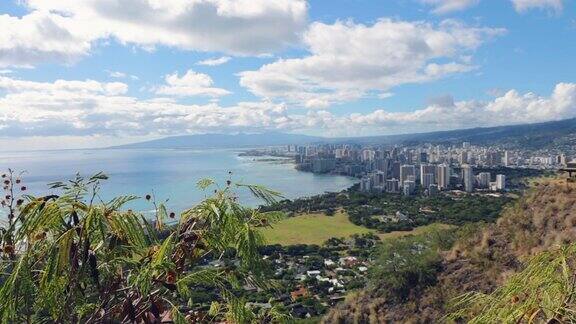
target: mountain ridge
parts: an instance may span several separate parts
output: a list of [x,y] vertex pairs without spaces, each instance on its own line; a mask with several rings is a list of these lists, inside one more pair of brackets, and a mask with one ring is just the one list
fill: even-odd
[[111,147],[114,148],[222,148],[274,146],[293,144],[302,145],[306,144],[337,143],[362,144],[366,145],[375,144],[415,144],[424,142],[439,143],[454,143],[468,141],[477,144],[498,144],[511,148],[519,148],[540,149],[555,145],[559,146],[568,145],[571,141],[576,140],[576,118],[538,123],[484,127],[406,134],[366,136],[358,137],[337,137],[333,138],[276,132],[272,132],[248,134],[207,134],[174,136],[148,141]]

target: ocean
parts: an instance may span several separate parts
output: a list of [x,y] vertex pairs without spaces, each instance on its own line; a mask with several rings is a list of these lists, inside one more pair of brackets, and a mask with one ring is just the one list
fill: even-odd
[[[0,153],[0,170],[4,171],[11,168],[17,172],[24,172],[22,176],[23,184],[27,186],[27,192],[36,195],[44,195],[58,192],[47,187],[49,182],[71,180],[77,172],[86,177],[101,171],[110,177],[102,183],[101,197],[103,201],[107,201],[118,195],[135,195],[143,197],[147,194],[153,194],[157,201],[165,201],[170,211],[179,212],[189,208],[203,199],[207,193],[198,189],[196,184],[200,179],[209,178],[224,186],[231,173],[233,183],[258,184],[279,192],[288,199],[310,196],[330,191],[339,191],[347,188],[355,183],[355,179],[341,176],[325,175],[317,175],[295,170],[293,162],[267,161],[265,157],[238,157],[239,150],[218,149],[206,150],[165,149],[87,149],[79,150],[26,151]],[[125,207],[142,212],[150,212],[154,207],[143,198]],[[238,195],[243,204],[256,207],[260,202],[254,198],[245,190],[239,190]]]

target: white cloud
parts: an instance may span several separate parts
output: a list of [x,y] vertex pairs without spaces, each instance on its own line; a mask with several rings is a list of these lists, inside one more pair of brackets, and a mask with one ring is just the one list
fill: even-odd
[[128,76],[125,73],[117,71],[108,71],[109,76],[113,78],[125,78]]
[[418,0],[422,3],[433,7],[432,13],[441,15],[464,10],[474,6],[478,4],[480,0]]
[[169,46],[188,50],[217,51],[238,55],[256,55],[272,52],[298,42],[300,34],[307,24],[307,4],[305,0],[162,0],[132,0],[128,2],[121,0],[24,0],[31,13],[18,17],[0,14],[0,66],[32,66],[42,62],[72,63],[88,54],[99,40],[114,39],[123,44],[132,44],[147,49],[152,49],[157,46]]
[[139,80],[139,77],[134,75],[130,75],[126,73],[118,71],[112,71],[106,70],[107,74],[108,72],[109,77],[114,78],[120,79],[129,78],[133,80]]
[[559,13],[563,11],[563,0],[511,0],[513,4],[516,11],[523,13],[529,10],[534,9],[549,10],[556,13]]
[[43,11],[35,11],[20,18],[7,15],[0,15],[0,60],[0,67],[12,66],[17,67],[29,67],[44,61],[54,62],[71,63],[79,58],[88,54],[91,47],[91,41],[96,35],[86,31],[72,19],[62,16]]
[[398,85],[431,81],[453,74],[467,72],[477,67],[470,63],[469,55],[487,40],[506,31],[502,29],[471,27],[453,20],[446,20],[436,25],[423,22],[410,22],[382,19],[372,25],[366,25],[339,21],[333,24],[313,23],[305,34],[304,41],[311,55],[302,58],[282,59],[266,65],[255,71],[247,71],[240,73],[240,84],[256,95],[264,98],[281,99],[307,107],[318,107],[323,108],[335,103],[354,100],[367,95],[371,92],[385,92]]
[[155,93],[161,95],[178,96],[182,97],[199,96],[218,97],[227,95],[232,93],[224,89],[213,87],[213,80],[208,74],[198,73],[192,70],[188,70],[185,74],[180,77],[177,72],[165,76],[166,85],[155,88]]
[[32,82],[5,77],[0,77],[0,118],[0,137],[55,136],[153,136],[198,133],[278,130],[300,132],[320,132],[335,136],[371,135],[413,132],[537,122],[576,117],[576,83],[559,83],[548,97],[511,90],[487,102],[471,101],[455,101],[451,98],[435,98],[427,107],[408,112],[391,112],[381,109],[365,114],[336,115],[326,110],[315,110],[294,112],[285,105],[266,102],[246,102],[224,107],[214,103],[203,105],[181,104],[169,98],[157,98],[142,100],[126,95],[127,85],[120,83],[105,83],[91,80],[79,81]]
[[196,63],[198,65],[212,66],[216,66],[224,64],[230,61],[231,59],[231,57],[227,56],[221,56],[223,57],[209,59],[203,60]]

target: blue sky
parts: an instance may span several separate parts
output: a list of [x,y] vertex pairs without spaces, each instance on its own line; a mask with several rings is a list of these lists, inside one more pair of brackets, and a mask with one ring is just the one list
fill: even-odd
[[[348,0],[331,1],[309,0],[169,0],[159,2],[155,0],[29,0],[0,2],[0,27],[9,31],[0,37],[0,143],[20,143],[28,147],[70,147],[99,146],[181,134],[279,131],[330,136],[351,136],[400,133],[544,121],[576,117],[576,0],[392,0],[388,1]],[[204,65],[199,62],[221,58],[219,65]]]

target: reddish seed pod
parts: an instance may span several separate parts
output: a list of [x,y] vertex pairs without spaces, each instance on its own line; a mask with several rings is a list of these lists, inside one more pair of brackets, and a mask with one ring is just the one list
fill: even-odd
[[4,250],[5,253],[8,254],[12,254],[14,251],[14,247],[11,245],[5,245]]
[[19,199],[16,201],[16,205],[19,206],[23,204],[24,200],[23,199]]
[[21,183],[21,179],[16,179],[16,181],[14,181],[18,184]]
[[11,184],[10,183],[10,181],[8,180],[4,180],[4,184],[7,185]]
[[151,199],[151,195],[149,194],[148,193],[145,197],[146,200],[150,200]]
[[6,195],[5,198],[6,200],[10,200],[11,198],[11,196],[10,195]]
[[174,212],[171,212],[169,215],[170,218],[175,218],[175,216],[176,216]]
[[169,284],[175,284],[176,282],[176,278],[177,274],[175,272],[171,271],[169,271],[166,276],[166,282]]
[[20,191],[26,191],[27,189],[27,187],[26,186],[22,186],[20,189],[22,190]]

